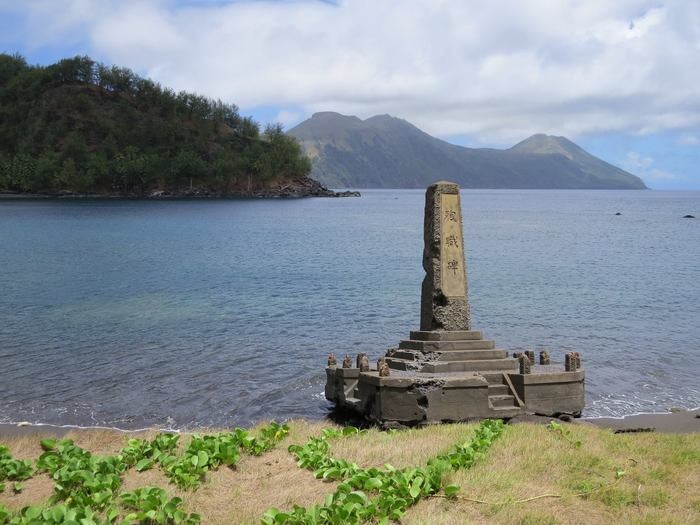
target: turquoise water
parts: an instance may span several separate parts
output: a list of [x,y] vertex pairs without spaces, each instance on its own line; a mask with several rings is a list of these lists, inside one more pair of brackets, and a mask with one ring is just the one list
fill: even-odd
[[[422,243],[423,191],[363,191],[363,198],[272,201],[0,201],[0,422],[29,421],[42,423],[115,426],[120,428],[243,425],[268,418],[324,418],[330,406],[323,397],[325,356],[366,351],[373,361],[418,326]],[[587,416],[664,411],[673,406],[692,408],[700,404],[700,219],[682,219],[686,213],[700,217],[700,192],[564,191],[500,191],[463,191],[462,200],[474,326],[507,350],[547,347],[559,362],[567,351],[581,351],[587,372]]]

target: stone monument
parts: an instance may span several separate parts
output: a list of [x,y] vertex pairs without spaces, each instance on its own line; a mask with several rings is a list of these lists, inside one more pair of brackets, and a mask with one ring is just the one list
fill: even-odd
[[370,369],[367,355],[359,354],[354,369],[348,355],[339,369],[329,358],[325,396],[339,407],[357,412],[369,420],[387,425],[411,425],[491,417],[508,418],[527,413],[555,416],[561,414],[580,415],[584,405],[584,371],[580,366],[580,356],[567,353],[566,366],[549,364],[549,354],[546,364],[535,365],[534,351],[514,358],[471,327],[467,274],[459,186],[450,182],[438,182],[427,188],[425,209],[423,267],[426,273],[421,292],[420,330],[411,332],[410,337],[387,351],[384,357],[377,361],[377,369]]
[[421,303],[421,331],[470,331],[470,314],[467,296],[467,283],[463,241],[461,209],[459,187],[452,183],[441,182],[430,186],[426,193],[426,203],[425,207],[423,267],[426,273],[422,286]]

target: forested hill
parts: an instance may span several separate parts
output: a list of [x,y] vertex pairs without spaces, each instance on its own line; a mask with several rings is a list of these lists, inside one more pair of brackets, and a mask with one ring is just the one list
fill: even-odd
[[260,194],[272,188],[288,188],[295,184],[316,191],[321,186],[307,178],[311,165],[295,140],[282,132],[281,125],[272,125],[261,131],[258,122],[240,115],[236,106],[195,94],[174,91],[125,68],[105,66],[86,57],[68,58],[47,67],[28,65],[20,55],[0,54],[0,192],[87,193],[129,195],[145,195],[155,191],[176,194]]

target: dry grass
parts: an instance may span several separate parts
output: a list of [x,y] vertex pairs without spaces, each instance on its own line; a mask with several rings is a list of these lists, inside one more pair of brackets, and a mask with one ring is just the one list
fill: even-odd
[[[531,524],[610,524],[614,523],[683,524],[700,523],[700,434],[673,435],[667,434],[617,434],[581,425],[568,426],[573,440],[579,440],[583,443],[579,449],[560,434],[535,425],[508,426],[504,436],[496,442],[486,458],[469,470],[453,473],[449,481],[462,487],[460,496],[502,504],[489,505],[460,500],[453,502],[437,499],[422,501],[408,512],[405,522],[440,524],[466,523]],[[545,494],[555,494],[562,497],[549,497],[522,503],[517,501]],[[615,483],[615,473],[620,469],[626,473]],[[596,491],[585,497],[576,495]]]
[[314,422],[291,421],[290,426],[290,434],[277,448],[258,457],[244,455],[234,470],[225,468],[211,473],[206,483],[196,491],[181,493],[186,508],[203,516],[203,523],[221,524],[242,523],[259,523],[261,517],[269,507],[291,508],[293,504],[307,506],[322,502],[326,494],[334,491],[336,484],[316,480],[311,472],[297,468],[294,457],[286,451],[289,444],[306,442],[309,438],[319,435],[321,430],[330,425]]
[[[542,426],[522,424],[508,427],[486,456],[471,469],[450,474],[449,482],[461,485],[461,496],[500,504],[487,505],[461,499],[454,501],[436,498],[421,501],[407,512],[403,524],[576,524],[587,523],[674,524],[700,524],[700,434],[673,435],[656,433],[615,435],[610,432],[581,425],[568,426],[573,440],[581,440],[582,446],[577,448],[563,436]],[[294,504],[308,506],[321,501],[337,484],[316,480],[310,472],[298,468],[286,448],[293,443],[302,443],[332,424],[292,421],[290,434],[278,448],[259,457],[243,456],[235,469],[223,468],[209,474],[205,483],[197,491],[182,491],[173,486],[159,469],[139,473],[130,470],[124,477],[123,491],[145,486],[159,486],[184,499],[186,510],[202,514],[204,524],[257,523],[268,507],[289,508]],[[368,467],[389,463],[399,468],[424,464],[430,458],[469,438],[474,425],[442,425],[390,434],[374,431],[332,442],[332,454]],[[15,496],[9,486],[0,496],[0,503],[14,510],[29,504],[44,504],[51,494],[52,484],[47,475],[38,475],[24,483],[24,492]],[[123,447],[128,436],[114,432],[82,431],[68,435],[86,449],[98,454],[113,454]],[[16,457],[35,459],[41,453],[38,436],[1,439]],[[561,497],[518,502],[541,494],[555,494]],[[614,484],[616,470],[625,470],[624,476]],[[587,498],[576,495],[593,490]]]
[[455,444],[468,441],[476,424],[455,424],[453,425],[435,425],[392,433],[383,432],[375,429],[371,429],[361,436],[332,442],[332,457],[341,458],[354,462],[363,467],[380,467],[388,463],[397,468],[425,465],[428,460],[442,452],[446,451]]

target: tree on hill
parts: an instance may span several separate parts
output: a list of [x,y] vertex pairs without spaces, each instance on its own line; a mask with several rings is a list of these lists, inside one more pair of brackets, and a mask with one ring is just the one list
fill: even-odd
[[251,191],[276,178],[308,176],[311,164],[294,139],[284,134],[280,125],[268,126],[262,134],[259,124],[249,117],[240,116],[238,106],[185,91],[177,92],[124,68],[97,63],[85,55],[68,58],[48,66],[30,66],[21,55],[0,54],[0,190],[27,192],[81,192],[141,194],[157,189],[178,192],[193,188],[224,194]]

